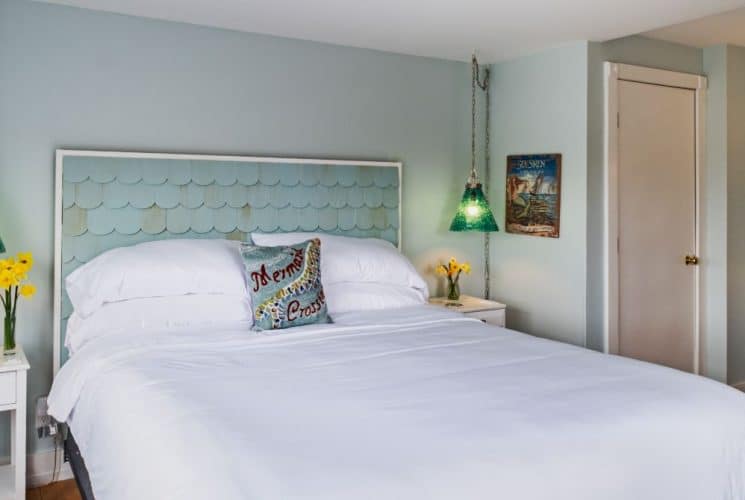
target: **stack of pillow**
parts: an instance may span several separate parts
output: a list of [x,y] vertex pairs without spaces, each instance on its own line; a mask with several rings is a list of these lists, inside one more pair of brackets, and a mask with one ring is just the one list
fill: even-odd
[[253,233],[252,245],[226,240],[172,240],[154,241],[108,251],[75,270],[66,279],[66,289],[74,310],[68,322],[65,344],[71,355],[94,337],[120,332],[185,328],[219,328],[272,329],[328,321],[328,316],[350,311],[404,307],[425,303],[428,295],[426,284],[408,260],[390,242],[372,238],[356,238],[316,233],[289,233],[263,234]]
[[71,355],[91,339],[101,335],[155,329],[195,327],[209,328],[237,324],[249,328],[253,325],[250,303],[246,298],[246,288],[238,242],[223,240],[193,240],[154,241],[108,251],[75,270],[65,280],[66,289],[74,310],[68,321],[65,344]]
[[427,301],[428,295],[427,285],[408,259],[401,254],[390,242],[381,239],[369,238],[356,238],[318,233],[300,233],[272,233],[268,234],[254,233],[250,236],[255,245],[272,247],[293,245],[316,238],[321,241],[321,279],[330,315],[357,310],[386,309],[421,304]]

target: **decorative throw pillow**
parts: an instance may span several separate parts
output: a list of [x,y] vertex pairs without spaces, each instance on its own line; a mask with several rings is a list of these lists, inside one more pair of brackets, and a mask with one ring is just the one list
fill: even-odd
[[242,244],[241,251],[247,275],[248,289],[253,304],[254,326],[255,330],[280,329],[314,323],[328,322],[327,308],[321,281],[320,260],[320,239],[313,239],[302,243],[286,246],[266,247]]

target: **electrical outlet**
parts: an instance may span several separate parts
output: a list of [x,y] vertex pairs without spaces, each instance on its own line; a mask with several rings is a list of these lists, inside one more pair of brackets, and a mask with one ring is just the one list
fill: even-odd
[[36,399],[36,428],[38,437],[41,438],[49,436],[55,436],[58,432],[57,422],[48,414],[47,399],[46,395]]

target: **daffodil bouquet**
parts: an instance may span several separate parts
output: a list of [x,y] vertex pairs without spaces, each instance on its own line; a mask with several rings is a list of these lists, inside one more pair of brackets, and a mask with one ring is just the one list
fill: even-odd
[[16,349],[15,334],[16,314],[19,297],[28,298],[33,296],[36,290],[34,285],[28,282],[28,274],[33,266],[33,258],[31,253],[19,253],[16,258],[11,258],[0,260],[0,299],[5,310],[4,327],[4,354],[14,354]]
[[471,266],[468,262],[460,263],[452,256],[447,264],[441,264],[436,267],[436,271],[438,275],[447,277],[448,281],[448,300],[458,300],[460,296],[459,280],[462,273],[470,274],[471,270]]

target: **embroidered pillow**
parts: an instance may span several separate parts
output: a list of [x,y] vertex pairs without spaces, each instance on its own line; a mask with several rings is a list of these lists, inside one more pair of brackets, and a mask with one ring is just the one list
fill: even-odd
[[313,239],[296,245],[267,247],[245,244],[240,247],[247,275],[248,290],[252,300],[255,330],[280,329],[314,323],[328,323],[327,307],[321,282],[320,259],[320,239]]

